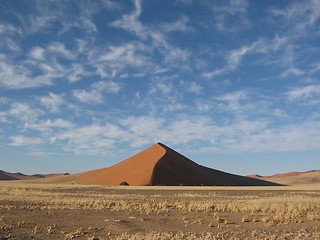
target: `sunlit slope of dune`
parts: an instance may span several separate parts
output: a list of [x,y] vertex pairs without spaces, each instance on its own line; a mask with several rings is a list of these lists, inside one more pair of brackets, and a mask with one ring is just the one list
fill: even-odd
[[219,186],[274,186],[278,184],[262,180],[232,174],[208,168],[200,165],[192,161],[184,156],[161,143],[158,143],[145,150],[113,166],[96,170],[49,179],[43,179],[38,181],[50,183],[75,183],[86,184],[109,185],[118,185],[123,182],[126,182],[130,185],[142,186],[151,185],[192,185]]

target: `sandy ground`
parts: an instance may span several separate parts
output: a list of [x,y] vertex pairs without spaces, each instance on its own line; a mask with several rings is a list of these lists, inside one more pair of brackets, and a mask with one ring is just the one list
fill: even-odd
[[0,183],[0,239],[320,239],[320,186],[288,187],[143,187],[119,187],[67,185],[27,184],[15,183]]

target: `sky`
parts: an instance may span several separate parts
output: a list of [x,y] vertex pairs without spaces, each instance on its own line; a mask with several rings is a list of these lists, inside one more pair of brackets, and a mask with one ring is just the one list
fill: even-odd
[[75,173],[110,166],[135,154],[158,142],[165,144],[201,165],[241,175],[255,174],[268,175],[293,171],[320,170],[320,1],[316,0],[270,0],[266,1],[234,0],[227,1],[197,0],[73,0],[63,1],[1,0],[0,8],[0,169],[13,172],[19,171],[27,174],[61,172]]

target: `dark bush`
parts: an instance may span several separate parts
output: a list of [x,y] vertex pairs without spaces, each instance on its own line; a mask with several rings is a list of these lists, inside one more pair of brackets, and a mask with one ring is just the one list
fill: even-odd
[[123,182],[121,182],[120,185],[125,186],[129,186],[129,184],[125,181]]

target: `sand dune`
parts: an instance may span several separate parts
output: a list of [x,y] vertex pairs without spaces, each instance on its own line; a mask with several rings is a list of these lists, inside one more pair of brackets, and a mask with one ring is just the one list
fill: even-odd
[[44,179],[43,182],[52,183],[72,183],[91,184],[118,185],[122,182],[126,182],[130,185],[142,186],[151,185],[192,185],[241,186],[273,186],[278,184],[273,183],[257,179],[231,174],[201,166],[166,146],[160,143],[158,143],[139,153],[113,166],[101,169],[49,179]]
[[[255,178],[263,180],[270,181],[281,184],[286,185],[290,185],[311,184],[320,184],[320,170],[311,170],[313,171],[301,172],[292,172],[281,174],[277,174],[270,176],[260,177],[262,176],[256,176]],[[249,175],[253,177],[255,175]]]
[[29,180],[43,178],[48,178],[52,177],[61,176],[65,174],[41,174],[27,175],[19,172],[15,173],[5,172],[7,171],[0,170],[0,180]]

